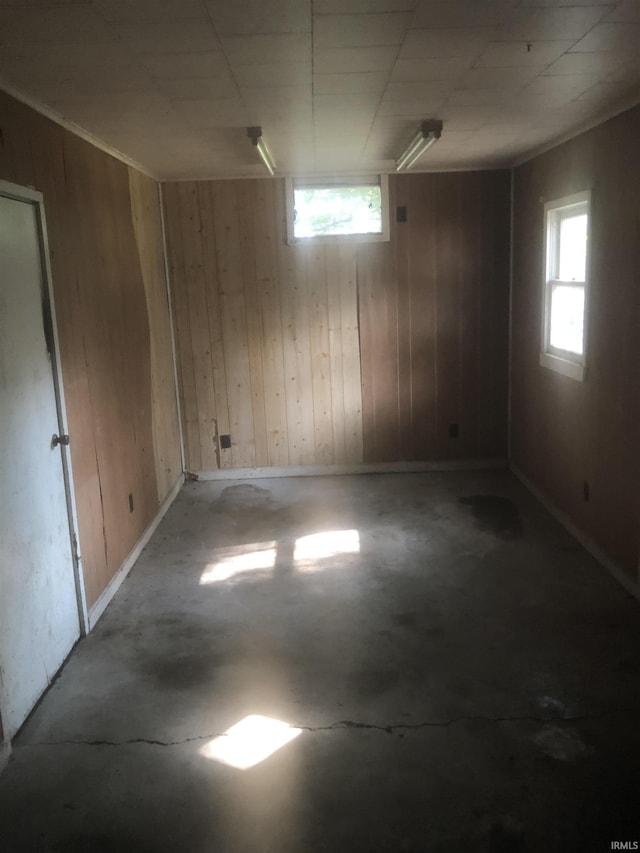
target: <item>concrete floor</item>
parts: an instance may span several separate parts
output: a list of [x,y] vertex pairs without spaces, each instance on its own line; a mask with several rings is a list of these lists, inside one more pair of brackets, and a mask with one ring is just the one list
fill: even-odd
[[[609,577],[506,471],[285,479],[187,484],[94,632],[77,646],[60,676],[15,741],[13,757],[0,779],[0,850],[4,853],[320,853],[415,853],[419,851],[609,851],[613,841],[640,841],[640,611],[636,602]],[[274,719],[264,734],[225,732],[248,717]],[[290,740],[265,759],[244,770],[225,762],[250,763],[271,747],[273,734]]]

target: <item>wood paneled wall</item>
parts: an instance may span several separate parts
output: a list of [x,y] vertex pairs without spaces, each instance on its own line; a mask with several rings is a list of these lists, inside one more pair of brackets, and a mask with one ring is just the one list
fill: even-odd
[[[637,152],[640,135],[640,108],[633,109],[515,169],[512,375],[512,459],[538,488],[635,579],[637,575],[640,540],[640,276],[640,163]],[[591,294],[588,327],[587,379],[579,383],[539,365],[543,255],[543,203],[586,189],[592,189]],[[589,482],[589,502],[583,499],[583,482]]]
[[[391,242],[359,245],[357,257],[361,338],[365,461],[379,461],[506,457],[507,401],[510,173],[488,172],[403,175],[390,178]],[[406,222],[395,222],[397,207],[405,208]],[[449,436],[452,424],[457,425],[458,437]]]
[[[71,447],[71,456],[78,511],[80,548],[89,608],[109,583],[153,517],[181,469],[171,351],[169,341],[170,330],[162,260],[162,243],[157,184],[4,94],[0,93],[0,178],[41,190],[44,196]],[[134,510],[129,511],[129,493],[133,496]]]
[[[163,184],[179,368],[179,380],[187,465],[192,472],[226,468],[362,462],[362,426],[356,284],[355,245],[302,247],[286,245],[284,181],[244,180]],[[231,435],[231,448],[220,448],[219,435]]]
[[[163,185],[178,349],[181,395],[188,468],[198,472],[217,468],[505,456],[508,327],[509,176],[507,172],[391,177],[391,209],[405,205],[408,222],[392,225],[390,243],[287,246],[283,181],[226,181]],[[231,433],[232,448],[220,449],[218,436]],[[449,424],[458,423],[459,438],[449,438]]]

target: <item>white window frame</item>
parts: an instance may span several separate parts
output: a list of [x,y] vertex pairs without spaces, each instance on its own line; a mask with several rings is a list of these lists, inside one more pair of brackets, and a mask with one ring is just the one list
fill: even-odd
[[[542,300],[542,319],[540,364],[545,367],[578,381],[584,381],[586,377],[586,359],[588,340],[588,330],[590,274],[591,220],[591,191],[587,190],[545,203],[544,208],[544,242]],[[581,355],[552,346],[550,342],[552,293],[553,287],[559,285],[584,288],[583,345],[583,351]],[[587,218],[587,240],[584,281],[562,281],[557,276],[559,261],[558,233],[563,218],[586,212]]]
[[[356,177],[343,177],[294,178],[286,177],[285,183],[287,230],[287,243],[291,245],[308,243],[385,242],[390,240],[388,174],[376,174]],[[329,188],[344,187],[379,184],[381,191],[381,233],[363,233],[327,235],[317,235],[306,237],[295,237],[294,232],[294,190],[304,188]]]

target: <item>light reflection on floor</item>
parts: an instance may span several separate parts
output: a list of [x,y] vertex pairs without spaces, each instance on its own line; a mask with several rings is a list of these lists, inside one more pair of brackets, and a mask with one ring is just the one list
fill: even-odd
[[[243,574],[263,570],[274,569],[277,558],[277,541],[259,543],[251,543],[217,550],[216,555],[219,558],[206,565],[200,579],[201,586],[222,582]],[[306,535],[296,539],[293,551],[293,560],[296,568],[304,573],[316,571],[323,569],[322,561],[343,554],[360,553],[360,541],[358,529],[327,531]]]
[[302,733],[302,729],[293,727],[285,722],[260,715],[249,715],[228,729],[224,735],[218,736],[201,748],[200,752],[203,756],[242,770],[248,769],[263,761]]

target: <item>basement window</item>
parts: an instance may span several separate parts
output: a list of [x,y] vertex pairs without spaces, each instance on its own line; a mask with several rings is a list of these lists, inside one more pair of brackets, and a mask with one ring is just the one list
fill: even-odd
[[354,241],[358,242],[389,241],[388,208],[388,180],[386,174],[372,177],[326,179],[286,179],[287,210],[287,232],[289,244],[312,240],[316,242]]
[[542,343],[540,361],[541,365],[581,382],[585,378],[589,266],[590,192],[585,191],[545,204],[545,251],[544,262]]

